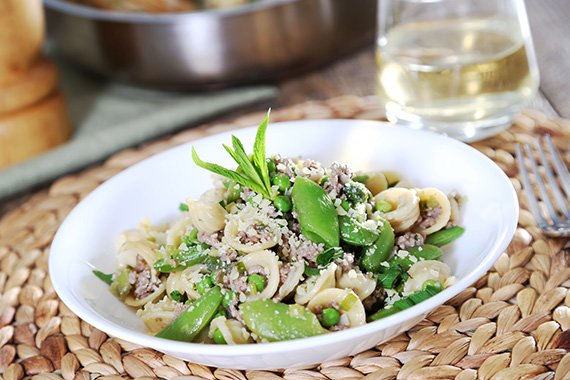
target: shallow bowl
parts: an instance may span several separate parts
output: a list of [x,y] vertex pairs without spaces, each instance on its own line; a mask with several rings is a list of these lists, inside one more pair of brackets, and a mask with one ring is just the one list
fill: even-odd
[[[466,230],[463,236],[445,249],[443,260],[449,264],[457,279],[456,283],[430,299],[390,317],[363,326],[325,335],[293,341],[235,346],[207,345],[170,341],[148,335],[143,324],[131,309],[111,295],[106,285],[92,275],[89,263],[106,272],[113,272],[116,266],[115,244],[121,231],[134,227],[143,218],[148,217],[154,222],[165,222],[177,216],[179,202],[189,197],[197,197],[211,186],[210,173],[193,165],[190,144],[181,145],[147,159],[108,180],[78,204],[61,226],[54,239],[49,260],[50,274],[54,288],[63,302],[82,319],[110,335],[184,359],[206,365],[240,369],[273,369],[320,363],[364,351],[410,328],[435,308],[468,287],[487,271],[506,248],[514,233],[518,217],[518,204],[516,194],[508,178],[500,168],[482,154],[465,144],[443,136],[378,122],[347,120],[317,120],[270,124],[267,134],[268,153],[311,158],[329,164],[335,161],[345,162],[355,169],[397,171],[417,187],[437,187],[446,192],[456,191],[466,196],[467,201],[461,212],[461,224]],[[203,159],[232,165],[220,144],[230,142],[230,133],[223,133],[192,142]],[[252,146],[256,128],[234,131],[246,146]]]

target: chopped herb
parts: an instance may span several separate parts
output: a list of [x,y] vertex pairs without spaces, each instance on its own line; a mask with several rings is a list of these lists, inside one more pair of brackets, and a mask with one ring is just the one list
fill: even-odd
[[92,271],[95,276],[104,282],[109,285],[113,282],[113,274],[107,274],[95,269]]
[[251,159],[246,153],[242,143],[237,137],[232,136],[232,147],[224,145],[225,149],[238,165],[238,169],[234,170],[228,169],[216,164],[206,162],[201,160],[193,147],[192,150],[192,156],[196,165],[232,180],[256,192],[261,194],[266,198],[272,199],[272,192],[271,188],[270,175],[266,158],[265,136],[269,118],[269,112],[258,128],[253,149],[254,153]]
[[361,183],[366,184],[367,180],[368,182],[369,176],[367,175],[357,175],[352,178],[353,181]]
[[308,276],[312,276],[319,275],[321,270],[320,268],[316,268],[305,265],[304,270],[304,275]]
[[170,293],[170,297],[175,301],[180,302],[184,302],[184,298],[185,298],[183,294],[177,290],[175,290]]
[[187,204],[181,202],[178,207],[181,212],[185,212],[189,211],[189,208]]
[[339,247],[332,247],[325,250],[325,251],[318,255],[316,259],[316,263],[322,266],[325,266],[337,259],[340,259],[344,257],[344,251]]

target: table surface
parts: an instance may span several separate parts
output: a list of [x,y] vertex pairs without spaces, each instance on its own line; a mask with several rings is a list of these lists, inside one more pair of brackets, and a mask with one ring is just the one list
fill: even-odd
[[[526,0],[530,23],[541,76],[540,91],[529,106],[542,111],[548,115],[570,118],[570,57],[570,40],[564,40],[570,37],[570,0]],[[293,104],[309,100],[318,100],[343,95],[353,95],[362,96],[374,94],[375,90],[375,71],[374,46],[370,45],[355,53],[317,71],[280,83],[281,93],[275,105],[279,106]]]

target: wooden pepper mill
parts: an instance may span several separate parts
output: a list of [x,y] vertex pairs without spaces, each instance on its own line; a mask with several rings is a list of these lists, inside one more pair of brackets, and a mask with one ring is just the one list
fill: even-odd
[[72,132],[63,97],[57,88],[57,71],[55,65],[48,59],[41,55],[41,49],[44,37],[44,18],[41,0],[0,0],[0,169],[39,154],[67,140]]

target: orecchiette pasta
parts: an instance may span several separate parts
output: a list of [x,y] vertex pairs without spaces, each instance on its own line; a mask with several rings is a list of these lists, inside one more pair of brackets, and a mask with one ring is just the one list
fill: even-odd
[[352,289],[358,296],[362,301],[366,298],[371,294],[372,294],[376,287],[376,280],[372,276],[368,276],[364,274],[358,269],[351,269],[349,272],[337,271],[337,281],[336,285],[338,288],[345,289],[345,288]]
[[239,235],[240,231],[243,231],[239,227],[241,221],[237,218],[231,218],[226,225],[224,231],[224,235],[223,239],[226,244],[238,251],[246,253],[249,253],[267,249],[272,247],[276,245],[279,241],[280,235],[276,234],[270,237],[270,239],[263,240],[256,243],[241,243]]
[[140,307],[148,303],[151,303],[163,296],[166,287],[162,282],[152,293],[142,298],[136,298],[132,295],[128,295],[124,301],[128,305],[134,307]]
[[210,339],[218,328],[224,339],[227,344],[243,344],[248,343],[252,341],[250,335],[244,327],[239,321],[232,319],[229,320],[222,316],[220,316],[212,320],[210,324],[209,335]]
[[332,263],[326,269],[322,270],[318,276],[313,276],[308,279],[297,287],[294,299],[296,303],[303,305],[309,302],[316,294],[322,290],[335,287],[335,273],[337,266],[336,264]]
[[182,236],[186,235],[191,229],[192,220],[188,213],[183,213],[173,224],[166,232],[166,244],[170,246],[178,247],[180,245]]
[[201,232],[211,234],[223,229],[225,225],[225,218],[228,212],[219,204],[214,202],[187,200],[188,210],[188,214],[193,225]]
[[248,273],[260,269],[266,280],[265,287],[262,292],[249,294],[247,298],[249,300],[262,299],[267,299],[273,297],[279,285],[280,276],[279,275],[279,261],[277,257],[273,252],[267,250],[250,253],[242,257],[241,261],[244,265]]
[[381,192],[388,188],[388,182],[385,175],[380,172],[373,172],[365,174],[369,177],[366,182],[366,187],[371,191],[372,195],[376,195]]
[[415,190],[411,189],[395,187],[396,188],[390,188],[376,195],[374,198],[376,202],[381,201],[389,202],[393,206],[393,210],[384,214],[384,216],[390,223],[394,229],[395,232],[400,233],[404,232],[410,229],[418,219],[420,214],[419,203],[419,198],[417,195]]
[[340,323],[341,323],[349,327],[355,327],[365,324],[366,320],[366,315],[364,307],[361,301],[352,290],[348,289],[328,288],[321,291],[314,296],[308,304],[307,306],[311,311],[316,312],[325,308],[333,306],[337,307],[340,313]]
[[427,235],[439,230],[446,226],[450,219],[451,211],[451,206],[448,197],[441,191],[435,188],[418,189],[418,195],[421,203],[426,205],[426,209],[421,212],[426,213],[425,217],[416,228],[418,232],[421,232]]
[[448,265],[442,262],[434,260],[425,260],[413,264],[408,271],[410,278],[405,284],[404,289],[404,293],[410,293],[421,290],[425,281],[430,280],[438,281],[443,285],[450,274],[450,269]]
[[171,294],[174,290],[187,295],[188,299],[194,300],[200,297],[200,295],[196,289],[196,282],[202,279],[203,273],[207,273],[207,266],[200,264],[189,267],[183,270],[171,273],[166,280],[166,290],[168,294]]
[[305,266],[302,261],[298,261],[290,264],[291,268],[284,282],[279,288],[277,295],[274,299],[281,300],[285,298],[294,291],[297,286],[300,282],[303,276]]
[[179,311],[177,308],[177,303],[166,297],[156,303],[146,303],[143,308],[137,311],[137,315],[142,319],[149,331],[154,334],[163,329],[176,318]]
[[128,266],[135,267],[137,264],[137,256],[141,257],[145,263],[152,267],[152,266],[158,257],[156,244],[148,240],[139,240],[137,241],[125,241],[120,247],[117,254],[118,261],[121,266]]

